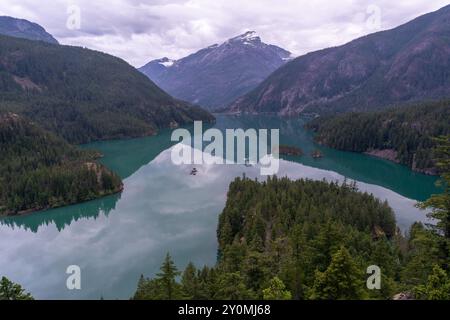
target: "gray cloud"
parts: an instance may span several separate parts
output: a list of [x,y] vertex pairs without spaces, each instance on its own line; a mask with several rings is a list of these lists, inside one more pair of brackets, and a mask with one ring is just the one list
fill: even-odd
[[[99,1],[85,0],[1,0],[0,5],[0,14],[24,18],[41,24],[63,44],[82,46],[116,55],[136,66],[140,66],[152,59],[163,57],[180,58],[199,49],[222,41],[248,30],[256,30],[264,41],[281,46],[298,55],[331,46],[339,45],[363,35],[377,31],[394,27],[408,21],[417,16],[440,8],[449,3],[442,0],[342,0],[337,3],[326,0],[155,0],[103,0]],[[81,11],[81,30],[71,30],[65,26],[68,18],[67,8],[71,5],[77,5]],[[379,12],[380,24],[376,23]]]

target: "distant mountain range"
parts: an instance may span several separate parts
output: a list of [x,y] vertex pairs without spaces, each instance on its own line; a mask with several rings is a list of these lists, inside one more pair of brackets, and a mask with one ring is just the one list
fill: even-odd
[[174,99],[158,87],[146,77],[121,59],[102,53],[78,47],[49,45],[43,42],[0,36],[0,110],[15,113],[33,120],[39,125],[72,143],[84,143],[96,140],[136,137],[155,134],[161,128],[172,127],[198,120],[212,121],[213,117],[207,112],[186,102]]
[[0,34],[9,36],[14,37],[27,39],[32,40],[37,40],[46,42],[54,44],[58,44],[58,42],[51,34],[47,33],[45,29],[39,25],[23,19],[19,19],[11,17],[5,16],[0,16]]
[[139,69],[159,86],[173,96],[202,106],[211,110],[227,106],[237,98],[253,89],[270,74],[291,59],[291,53],[279,47],[263,43],[260,37],[254,32],[250,31],[227,41],[220,45],[215,44],[177,61],[165,58],[152,61]]
[[450,96],[450,5],[437,11],[425,15],[394,29],[373,34],[360,38],[342,46],[318,51],[297,58],[280,68],[272,74],[255,89],[232,103],[228,110],[232,112],[294,114],[305,112],[331,113],[347,111],[359,111],[370,110],[398,103],[445,98]]

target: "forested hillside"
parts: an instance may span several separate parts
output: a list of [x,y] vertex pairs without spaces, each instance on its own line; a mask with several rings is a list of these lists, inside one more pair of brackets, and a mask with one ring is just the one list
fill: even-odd
[[376,264],[383,268],[389,282],[397,276],[396,248],[393,244],[397,231],[394,215],[387,203],[381,202],[370,195],[357,192],[354,185],[340,185],[317,181],[293,180],[276,178],[260,183],[247,179],[238,179],[230,185],[226,206],[219,219],[218,234],[220,263],[227,271],[240,273],[243,278],[248,279],[246,284],[251,290],[260,295],[274,276],[282,280],[293,297],[302,299],[315,298],[321,294],[316,272],[326,272],[337,253],[351,259],[344,268],[350,268],[343,273],[355,273],[339,277],[354,277],[354,290],[347,298],[360,298],[368,294],[358,278],[363,279],[364,266]]
[[54,44],[58,44],[58,41],[41,26],[35,23],[22,19],[18,19],[13,17],[5,16],[0,16],[0,34],[6,35],[8,36],[21,38],[38,41],[42,41]]
[[0,114],[0,215],[9,215],[56,207],[81,202],[121,191],[122,185],[120,178],[100,164],[94,160],[100,155],[95,152],[83,151],[69,144],[53,134],[38,127],[21,116],[11,113]]
[[[140,278],[134,299],[362,299],[391,299],[398,291],[422,299],[450,299],[450,279],[444,269],[448,261],[448,252],[442,244],[445,238],[420,224],[414,224],[409,233],[409,238],[405,238],[398,232],[393,213],[387,203],[380,202],[371,195],[358,192],[354,184],[342,184],[303,180],[295,181],[273,177],[262,183],[248,179],[237,178],[230,186],[226,206],[219,218],[218,236],[219,246],[218,264],[213,268],[205,267],[198,269],[192,264],[188,265],[183,273],[179,272],[169,254],[161,267],[161,272],[152,279]],[[367,266],[376,265],[382,269],[381,290],[368,290],[366,286]],[[181,283],[175,279],[181,274]]]
[[317,132],[316,140],[320,143],[341,150],[359,152],[365,152],[404,164],[416,171],[432,174],[438,174],[435,165],[433,151],[433,137],[450,134],[450,100],[434,103],[425,103],[407,107],[400,107],[381,112],[365,113],[351,113],[333,117],[317,118],[307,126]]
[[83,143],[95,140],[134,137],[155,134],[160,128],[179,125],[198,120],[212,121],[213,117],[202,109],[174,99],[160,89],[146,77],[122,60],[109,55],[78,47],[61,46],[15,38],[0,36],[0,109],[24,115],[45,128],[73,143]]
[[[357,192],[355,185],[308,181],[293,181],[274,178],[262,183],[246,179],[236,179],[230,186],[226,207],[221,215],[218,229],[219,251],[218,264],[213,268],[205,267],[198,269],[191,263],[180,273],[168,254],[158,274],[152,279],[140,278],[134,299],[264,299],[272,300],[301,299],[389,299],[401,297],[421,299],[450,299],[449,252],[448,224],[448,191],[427,201],[422,207],[434,207],[431,216],[440,221],[435,228],[428,228],[419,223],[412,225],[407,238],[398,233],[392,211],[387,204],[375,199],[370,195]],[[366,285],[367,267],[373,265],[381,268],[381,290],[369,290]],[[175,279],[181,274],[181,283]]]

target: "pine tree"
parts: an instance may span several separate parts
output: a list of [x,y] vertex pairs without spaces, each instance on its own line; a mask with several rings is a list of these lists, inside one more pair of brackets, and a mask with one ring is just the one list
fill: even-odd
[[1,277],[3,278],[0,281],[0,300],[33,300],[33,298],[30,294],[25,292],[25,288],[24,290],[19,284],[14,283],[5,277]]
[[428,278],[427,284],[418,286],[414,289],[416,298],[427,300],[450,300],[450,278],[444,270],[437,265],[435,265],[432,272]]
[[362,279],[362,274],[356,265],[347,249],[343,247],[333,255],[330,265],[325,272],[316,271],[316,277],[310,297],[311,299],[326,300],[356,300],[364,298],[366,296],[363,289],[364,285]]
[[[342,186],[338,183],[271,178],[266,182],[259,183],[251,180],[236,179],[230,186],[226,207],[221,215],[218,230],[219,241],[222,229],[232,227],[234,236],[219,242],[220,257],[216,266],[204,268],[196,273],[194,265],[188,265],[181,279],[182,286],[176,284],[176,297],[204,299],[241,299],[286,298],[288,291],[293,299],[353,299],[366,298],[383,299],[390,298],[399,286],[409,289],[426,281],[436,260],[430,260],[436,254],[435,243],[430,235],[437,236],[423,228],[415,227],[411,233],[411,243],[392,240],[403,237],[395,234],[396,226],[393,212],[388,206],[370,195],[351,191],[349,186]],[[368,294],[365,283],[366,276],[362,269],[371,264],[380,265],[383,271],[382,280],[382,290]],[[168,299],[162,276],[145,282],[144,291],[150,299]],[[405,260],[414,281],[399,283],[399,267]],[[427,259],[432,262],[417,269]],[[352,257],[342,246],[346,247],[352,253]],[[377,230],[375,240],[373,231],[376,226]],[[283,283],[278,282],[274,277],[278,277]]]
[[402,272],[401,270],[402,283],[409,287],[413,287],[425,283],[435,264],[443,265],[443,261],[440,255],[439,240],[439,236],[432,232],[420,223],[416,223],[411,226],[409,233],[409,239],[407,245],[408,247],[406,252]]
[[193,299],[199,299],[199,292],[200,288],[199,281],[197,274],[197,270],[193,263],[189,263],[185,269],[183,273],[181,283],[183,292],[186,298]]
[[241,272],[235,272],[233,273],[225,273],[221,275],[219,280],[218,291],[215,296],[215,299],[222,300],[248,300],[256,298],[254,292],[246,287],[244,279],[240,273]]
[[145,298],[145,289],[147,281],[141,273],[141,275],[139,279],[136,292],[133,298],[135,300],[144,300]]
[[288,300],[292,299],[292,295],[290,291],[286,290],[286,288],[282,280],[281,280],[277,277],[275,277],[269,281],[269,287],[263,290],[263,294],[264,300]]
[[204,266],[198,275],[199,282],[200,286],[199,291],[199,299],[209,300],[210,299],[214,299],[219,289],[218,278],[218,272],[215,268],[211,268]]
[[[450,135],[436,139],[437,145],[435,151],[436,157],[436,165],[440,170],[442,179],[439,184],[444,188],[444,192],[441,194],[431,196],[428,200],[418,205],[424,209],[430,209],[432,210],[429,216],[437,221],[436,225],[433,227],[437,234],[442,234],[443,238],[441,242],[441,247],[443,256],[448,259],[450,258],[450,179]],[[445,265],[445,269],[449,269],[449,261],[447,261]]]
[[176,281],[176,277],[181,274],[176,267],[169,253],[168,252],[160,269],[162,271],[157,274],[157,280],[159,280],[162,286],[162,293],[163,299],[168,300],[172,300],[180,298],[180,285]]

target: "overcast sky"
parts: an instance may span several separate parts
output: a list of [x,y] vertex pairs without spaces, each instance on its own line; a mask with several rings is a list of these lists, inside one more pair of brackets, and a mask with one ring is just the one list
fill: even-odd
[[249,30],[254,30],[259,34],[264,42],[278,45],[298,55],[319,49],[345,43],[360,36],[380,30],[392,28],[425,13],[433,11],[447,5],[450,1],[432,0],[241,0],[42,0],[0,0],[0,15],[7,15],[27,19],[40,24],[63,44],[78,45],[106,52],[121,57],[133,65],[138,67],[155,58],[167,57],[176,59]]

